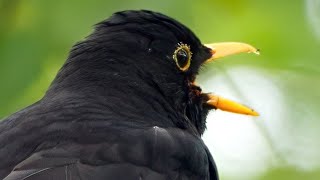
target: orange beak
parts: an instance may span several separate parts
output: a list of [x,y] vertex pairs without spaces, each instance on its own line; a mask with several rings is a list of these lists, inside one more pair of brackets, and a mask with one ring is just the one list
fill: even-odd
[[[212,55],[213,56],[204,62],[207,63],[215,60],[219,58],[227,56],[244,52],[251,53],[259,54],[259,50],[248,44],[236,42],[225,42],[221,43],[206,44],[204,45],[210,49],[211,49]],[[205,103],[209,106],[225,111],[241,114],[249,115],[253,116],[257,116],[259,115],[257,112],[250,108],[233,101],[223,98],[217,95],[209,94],[208,97],[208,101]]]

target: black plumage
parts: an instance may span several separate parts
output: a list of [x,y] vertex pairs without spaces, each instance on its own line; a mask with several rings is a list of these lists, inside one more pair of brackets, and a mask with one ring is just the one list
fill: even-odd
[[[72,49],[66,62],[58,73],[44,97],[34,104],[8,117],[0,123],[0,179],[10,180],[17,179],[93,179],[155,180],[166,179],[178,180],[183,179],[202,179],[213,180],[218,179],[216,167],[208,149],[201,138],[206,126],[205,121],[208,111],[213,108],[204,106],[203,102],[207,100],[202,94],[200,88],[192,83],[204,61],[210,58],[212,54],[187,27],[172,19],[162,14],[149,11],[125,11],[116,13],[108,19],[96,25],[93,33],[84,40],[76,44]],[[173,55],[175,51],[183,42],[192,52],[192,60],[188,69],[182,71],[176,65],[187,66],[188,55],[185,51],[179,54],[184,62],[174,62]]]

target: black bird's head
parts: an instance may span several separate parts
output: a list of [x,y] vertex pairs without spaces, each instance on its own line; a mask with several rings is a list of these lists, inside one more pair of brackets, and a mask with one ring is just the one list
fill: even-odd
[[143,116],[157,119],[164,118],[157,115],[162,114],[171,119],[173,124],[182,128],[188,128],[192,126],[199,135],[205,131],[205,121],[208,111],[212,109],[220,109],[233,112],[252,115],[258,115],[253,110],[231,101],[209,93],[203,93],[200,87],[195,84],[196,77],[202,65],[223,56],[244,52],[258,52],[252,46],[242,43],[220,43],[204,45],[189,28],[173,19],[162,14],[144,10],[142,11],[127,11],[117,12],[108,19],[97,24],[94,32],[81,42],[77,43],[73,48],[67,61],[60,71],[47,94],[57,93],[60,89],[68,89],[73,92],[91,93],[92,96],[96,96],[107,103],[113,101],[111,105],[105,107],[116,106],[122,108],[131,113],[138,112]]

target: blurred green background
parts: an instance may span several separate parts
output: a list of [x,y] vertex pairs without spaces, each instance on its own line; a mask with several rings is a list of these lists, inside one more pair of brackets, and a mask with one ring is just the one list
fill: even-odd
[[0,0],[0,118],[3,118],[41,98],[60,67],[64,62],[72,45],[87,36],[92,30],[93,25],[119,10],[134,9],[146,9],[158,11],[173,17],[191,28],[203,42],[236,41],[243,41],[254,45],[261,49],[261,56],[256,56],[244,54],[226,58],[211,64],[204,68],[198,82],[207,91],[216,92],[220,95],[234,99],[254,107],[262,115],[256,119],[217,111],[212,113],[208,118],[208,128],[204,138],[216,161],[222,179],[295,180],[302,179],[313,180],[320,179],[320,107],[320,59],[320,0],[286,1],[271,0],[267,1],[247,0],[205,0],[201,1],[183,0],[165,0],[161,1],[143,0],[121,0],[117,1],[105,0],[86,1],[82,0],[57,0],[53,1],[33,0]]

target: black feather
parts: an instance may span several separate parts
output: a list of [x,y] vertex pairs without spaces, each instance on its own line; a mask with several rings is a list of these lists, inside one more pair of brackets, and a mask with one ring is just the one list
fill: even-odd
[[[57,75],[46,94],[40,101],[10,116],[0,123],[0,178],[8,180],[19,179],[67,179],[124,179],[128,180],[193,179],[218,179],[217,171],[213,160],[201,137],[205,129],[205,121],[208,109],[202,107],[202,98],[195,95],[190,83],[196,76],[203,61],[211,56],[209,52],[189,29],[178,22],[162,14],[149,11],[124,11],[116,13],[108,19],[96,25],[94,32],[83,41],[78,43],[73,47],[67,60]],[[189,71],[181,72],[176,66],[172,58],[173,53],[179,42],[188,43],[193,53],[193,57]]]

